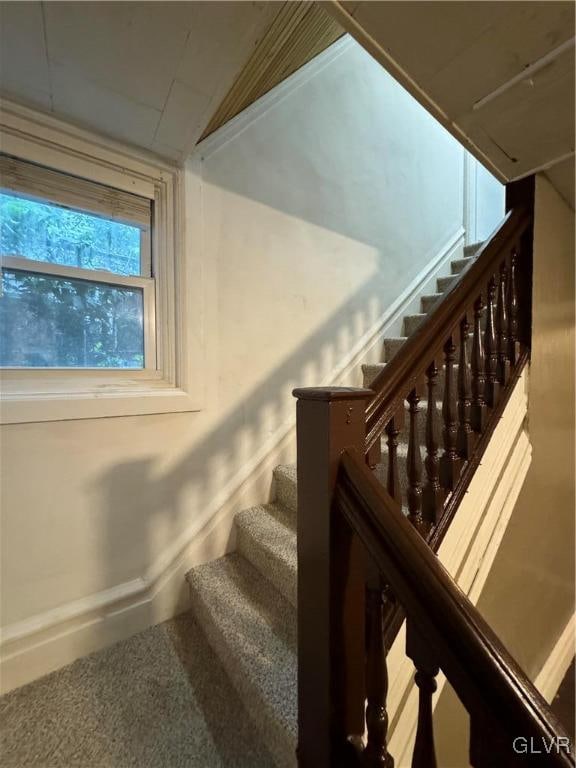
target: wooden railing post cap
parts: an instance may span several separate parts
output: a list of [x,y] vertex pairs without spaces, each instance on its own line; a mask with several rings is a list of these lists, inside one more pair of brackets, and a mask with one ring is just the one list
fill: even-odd
[[366,400],[373,397],[375,393],[371,389],[348,387],[309,387],[305,388],[297,388],[293,390],[293,396],[299,400],[311,400],[328,402],[342,400],[352,400],[357,399],[362,400]]

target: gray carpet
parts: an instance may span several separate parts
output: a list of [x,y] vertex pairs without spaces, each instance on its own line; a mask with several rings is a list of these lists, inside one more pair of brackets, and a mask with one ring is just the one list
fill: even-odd
[[81,660],[0,698],[0,761],[3,768],[126,768],[229,767],[271,768],[273,764],[222,667],[189,613]]

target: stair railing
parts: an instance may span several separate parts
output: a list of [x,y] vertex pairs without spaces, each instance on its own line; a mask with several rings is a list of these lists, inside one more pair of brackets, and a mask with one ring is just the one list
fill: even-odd
[[[419,691],[419,709],[412,763],[413,768],[430,768],[436,765],[432,718],[432,696],[436,686],[436,677],[441,669],[470,715],[470,764],[476,768],[511,768],[518,765],[546,766],[550,768],[575,766],[569,738],[547,704],[498,639],[404,515],[399,514],[395,503],[366,466],[359,452],[349,448],[342,454],[335,496],[335,512],[341,516],[363,545],[372,565],[387,583],[389,594],[403,605],[406,615],[406,652],[416,668],[415,681]],[[374,699],[368,698],[368,709],[377,707],[379,718],[367,718],[368,735],[363,764],[370,766],[393,766],[392,757],[387,753],[385,700],[381,693],[385,686],[379,680],[379,693]]]
[[[475,261],[373,382],[371,386],[375,393],[366,408],[366,453],[371,467],[381,461],[381,435],[388,435],[388,466],[387,491],[402,504],[395,447],[396,437],[404,418],[404,401],[408,404],[409,434],[406,498],[410,519],[425,536],[441,523],[441,531],[436,531],[436,538],[443,533],[460,501],[481,454],[529,354],[531,317],[531,212],[522,207],[509,212],[500,226],[479,252]],[[424,397],[427,401],[423,476],[421,452],[417,443],[419,431],[419,402]],[[444,376],[442,393],[439,380],[440,370]]]
[[[387,473],[381,489],[388,512],[408,523],[431,551],[436,551],[459,505],[509,397],[529,357],[531,330],[532,226],[533,181],[507,190],[507,199],[515,205],[452,290],[442,300],[372,384],[372,389],[338,388],[298,389],[294,393],[297,399],[298,503],[298,764],[318,768],[354,764],[360,751],[365,766],[393,766],[386,749],[386,653],[409,608],[388,574],[368,552],[357,528],[341,510],[343,453],[354,449],[376,473],[370,482],[376,485],[383,437],[387,448]],[[422,727],[431,728],[431,707],[427,705],[431,670],[425,665],[416,682],[421,685],[422,711],[430,710]],[[397,448],[406,412],[408,451],[401,471]],[[425,430],[418,423],[420,398],[427,400]],[[365,750],[361,744],[366,728],[369,736]],[[435,648],[434,663],[444,662]],[[435,765],[422,759],[413,766]],[[483,760],[475,764],[481,768],[493,764]],[[422,447],[426,479],[422,478]]]

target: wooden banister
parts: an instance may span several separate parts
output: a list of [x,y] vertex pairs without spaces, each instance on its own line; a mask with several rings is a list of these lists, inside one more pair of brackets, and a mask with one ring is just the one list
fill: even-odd
[[[547,704],[464,594],[460,590],[423,540],[403,515],[399,515],[396,504],[366,466],[362,454],[353,449],[343,451],[335,494],[335,506],[360,540],[396,598],[404,607],[408,620],[409,633],[425,639],[436,665],[443,671],[471,716],[474,732],[489,742],[491,751],[490,763],[472,762],[476,766],[509,766],[530,764],[562,768],[574,766],[573,754],[566,749],[569,739]],[[541,752],[528,755],[515,751],[513,741],[517,738],[531,739],[541,747]],[[553,745],[548,754],[542,745]]]
[[504,254],[510,254],[514,248],[517,255],[517,269],[521,269],[521,259],[528,260],[531,253],[519,249],[518,245],[524,234],[531,226],[531,214],[525,207],[509,212],[501,224],[480,250],[475,261],[458,282],[405,343],[400,351],[370,385],[375,394],[368,404],[366,412],[367,433],[366,438],[366,452],[373,446],[409,391],[414,387],[425,372],[431,360],[441,356],[445,342],[451,331],[458,329],[462,317],[473,307],[483,286],[487,285],[493,275],[499,274],[500,266]]
[[[528,763],[558,767],[574,765],[573,759],[554,739],[567,738],[541,697],[434,556],[457,510],[530,355],[532,255],[533,182],[518,182],[506,195],[515,206],[478,253],[477,258],[372,383],[372,389],[326,388],[296,390],[298,451],[298,758],[301,768],[329,768],[361,764],[366,768],[392,768],[394,762],[387,749],[386,654],[402,622],[406,620],[407,653],[415,664],[420,706],[412,768],[432,768],[435,764],[432,721],[432,694],[441,668],[471,715],[470,761],[474,768],[503,768]],[[544,750],[531,754],[513,752],[512,738],[538,739]],[[400,432],[406,452],[398,450]],[[378,469],[385,453],[387,468]]]

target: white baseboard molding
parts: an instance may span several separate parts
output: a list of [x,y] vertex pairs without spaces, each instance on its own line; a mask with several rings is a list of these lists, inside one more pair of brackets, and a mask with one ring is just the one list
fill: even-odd
[[[527,409],[526,386],[527,375],[525,371],[517,384],[459,509],[438,552],[438,557],[473,604],[477,603],[502,540],[531,462],[531,447],[524,426]],[[418,692],[413,682],[414,672],[413,663],[405,656],[405,628],[403,627],[392,647],[388,659],[390,681],[388,703],[390,722],[390,752],[394,757],[397,768],[410,767],[418,713]],[[440,673],[437,678],[438,689],[434,697],[435,706],[445,682],[444,676]]]
[[548,703],[552,702],[576,653],[576,614],[573,614],[566,625],[544,665],[538,674],[534,683],[536,687]]
[[[206,507],[203,514],[156,559],[142,576],[2,628],[0,650],[0,691],[4,692],[32,681],[85,655],[128,637],[150,626],[173,617],[188,608],[188,595],[184,577],[192,567],[219,557],[234,548],[233,518],[238,511],[269,500],[273,468],[279,464],[293,461],[295,454],[295,408],[293,418],[279,427],[235,476],[231,478]],[[382,342],[386,336],[400,335],[403,317],[419,311],[419,296],[435,291],[435,278],[450,273],[450,262],[459,256],[464,244],[464,229],[460,227],[442,243],[432,249],[425,267],[359,340],[320,385],[362,386],[361,364],[381,360]]]

